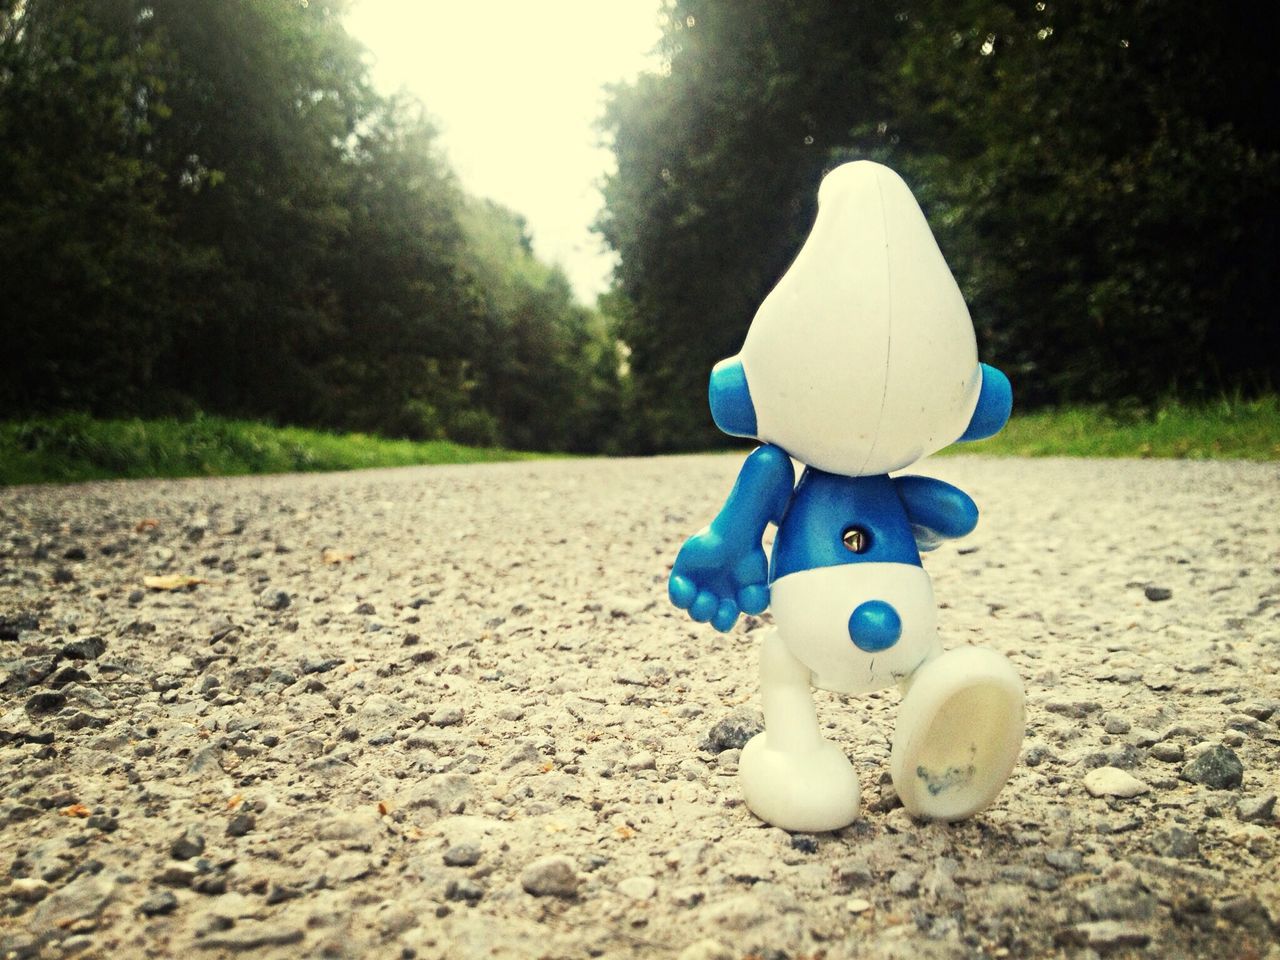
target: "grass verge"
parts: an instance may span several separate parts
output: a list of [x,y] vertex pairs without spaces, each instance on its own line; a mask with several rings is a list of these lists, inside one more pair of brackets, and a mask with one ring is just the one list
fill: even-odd
[[83,481],[92,479],[232,475],[306,471],[323,471],[425,464],[452,464],[524,459],[536,456],[502,449],[471,448],[445,441],[392,440],[360,434],[337,434],[291,427],[279,428],[257,423],[202,415],[190,420],[99,420],[80,414],[0,423],[0,484]]
[[1002,432],[989,440],[953,446],[943,453],[1006,456],[1052,456],[1280,460],[1280,398],[1270,396],[1255,400],[1226,399],[1205,405],[1166,404],[1154,412],[1119,413],[1091,407],[1038,411],[1013,417]]

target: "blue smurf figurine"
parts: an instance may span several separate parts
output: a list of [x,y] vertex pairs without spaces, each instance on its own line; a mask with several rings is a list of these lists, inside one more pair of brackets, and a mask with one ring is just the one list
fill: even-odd
[[[668,584],[672,602],[696,620],[727,632],[740,614],[772,609],[776,626],[763,635],[760,684],[766,728],[742,750],[739,773],[747,806],[762,820],[791,831],[839,829],[857,817],[861,789],[846,753],[820,735],[811,688],[856,695],[898,684],[904,691],[891,753],[891,776],[905,808],[915,816],[944,820],[964,818],[984,809],[1000,791],[1017,759],[1024,728],[1022,683],[1006,658],[990,649],[964,647],[943,653],[937,633],[933,592],[919,554],[973,531],[979,514],[971,497],[952,485],[924,476],[889,476],[951,443],[991,437],[1007,422],[1012,403],[1010,383],[1000,371],[979,362],[969,311],[917,203],[903,180],[885,166],[863,161],[841,165],[822,180],[816,222],[799,256],[758,310],[739,354],[718,364],[710,376],[711,415],[722,432],[764,442],[748,457],[722,511],[680,549]],[[769,522],[779,526],[769,563],[761,539]],[[807,466],[796,485],[792,457]]]

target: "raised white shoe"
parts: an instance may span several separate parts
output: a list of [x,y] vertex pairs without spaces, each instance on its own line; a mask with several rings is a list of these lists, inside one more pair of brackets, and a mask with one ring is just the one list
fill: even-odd
[[919,667],[901,703],[891,754],[890,769],[895,788],[906,810],[914,816],[938,820],[959,820],[970,816],[990,805],[1005,784],[1018,757],[1024,733],[1024,692],[1020,678],[1005,656],[989,649],[966,647],[951,650]]

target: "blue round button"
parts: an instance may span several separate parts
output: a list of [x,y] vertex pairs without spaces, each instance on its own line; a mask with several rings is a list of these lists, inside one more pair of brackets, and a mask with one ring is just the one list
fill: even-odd
[[852,641],[859,649],[871,653],[883,651],[893,646],[901,636],[902,630],[901,618],[894,607],[885,601],[874,600],[861,603],[851,614],[848,624],[848,631]]

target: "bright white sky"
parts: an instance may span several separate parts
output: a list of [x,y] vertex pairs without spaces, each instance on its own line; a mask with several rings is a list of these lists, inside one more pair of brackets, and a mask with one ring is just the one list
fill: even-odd
[[372,53],[374,83],[387,94],[403,88],[420,98],[441,130],[440,143],[466,192],[495,200],[526,216],[538,257],[564,268],[580,300],[589,305],[607,286],[614,259],[590,228],[603,202],[598,187],[613,162],[595,127],[604,105],[603,86],[659,67],[653,51],[660,37],[658,0],[356,0],[347,19],[348,30]]

